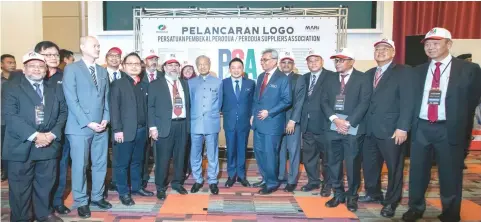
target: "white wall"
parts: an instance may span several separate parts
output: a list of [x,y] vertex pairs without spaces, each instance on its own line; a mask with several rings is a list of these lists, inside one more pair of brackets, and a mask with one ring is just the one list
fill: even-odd
[[[393,2],[380,2],[378,4],[377,16],[378,20],[376,29],[370,29],[348,30],[347,45],[356,55],[357,60],[355,66],[359,69],[364,71],[374,66],[375,62],[372,60],[373,56],[373,43],[378,40],[384,38],[392,38],[393,8]],[[95,1],[88,4],[88,35],[95,36],[99,39],[101,47],[101,55],[106,55],[107,50],[114,46],[119,47],[125,52],[135,51],[133,31],[103,31],[103,10],[101,1]],[[104,56],[100,56],[99,63],[104,63]]]

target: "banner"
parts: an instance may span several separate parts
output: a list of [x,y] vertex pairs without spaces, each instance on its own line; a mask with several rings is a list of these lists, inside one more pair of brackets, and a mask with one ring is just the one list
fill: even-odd
[[306,62],[305,57],[312,48],[320,53],[324,59],[324,67],[334,71],[334,63],[328,58],[336,52],[337,31],[337,19],[326,17],[264,17],[260,16],[256,18],[236,17],[196,17],[142,18],[140,31],[141,37],[141,56],[145,57],[150,54],[154,53],[158,55],[161,63],[173,54],[182,60],[183,65],[190,64],[195,66],[195,59],[201,55],[207,55],[211,60],[211,71],[222,79],[230,76],[228,68],[229,61],[233,58],[238,57],[244,61],[245,70],[249,78],[256,79],[259,74],[263,72],[260,62],[262,51],[268,48],[274,48],[280,52],[285,51],[292,52],[299,74],[303,74],[309,71]]

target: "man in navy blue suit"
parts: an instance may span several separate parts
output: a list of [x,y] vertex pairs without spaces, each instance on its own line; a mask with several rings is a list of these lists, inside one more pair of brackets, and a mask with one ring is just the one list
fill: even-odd
[[255,89],[255,82],[249,79],[243,78],[244,65],[241,59],[235,58],[229,62],[229,69],[231,77],[223,80],[223,104],[222,108],[223,116],[223,124],[227,145],[227,165],[228,179],[225,184],[225,187],[232,187],[235,182],[239,182],[245,187],[249,187],[250,185],[246,178],[245,165],[245,157],[248,137],[250,132],[250,118],[252,110],[253,97]]
[[277,68],[278,52],[273,49],[267,49],[262,52],[261,65],[264,71],[258,78],[254,99],[251,121],[254,132],[254,150],[259,170],[264,180],[253,184],[254,187],[261,187],[259,194],[269,194],[276,191],[279,186],[278,176],[279,152],[281,138],[284,132],[286,117],[286,110],[291,104],[291,94],[289,78]]

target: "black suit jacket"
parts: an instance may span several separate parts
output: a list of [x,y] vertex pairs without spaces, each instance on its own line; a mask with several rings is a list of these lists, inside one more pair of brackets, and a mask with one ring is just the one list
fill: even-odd
[[[304,79],[306,85],[305,96],[302,112],[301,121],[301,132],[306,132],[308,123],[315,125],[318,130],[312,133],[320,134],[324,131],[324,127],[327,123],[326,116],[321,108],[321,92],[324,85],[329,76],[337,76],[334,72],[324,69],[322,69],[318,80],[317,80],[312,93],[311,96],[308,96],[308,91],[311,83],[312,77],[311,73],[307,73],[302,76]],[[307,118],[309,114],[309,119]]]
[[[399,64],[391,63],[382,76],[376,88],[373,88],[373,92],[371,98],[371,102],[366,117],[366,134],[374,136],[381,139],[390,139],[397,128],[404,131],[410,131],[414,107],[413,98],[414,100],[411,80],[412,82],[412,68]],[[377,66],[365,72],[369,79],[370,84],[373,85]]]
[[[134,90],[133,79],[124,73],[121,73],[121,78],[111,83],[110,90],[110,114],[112,133],[123,132],[124,137],[124,141],[133,141],[135,138],[138,126],[137,105],[144,106],[145,113],[143,113],[146,119],[147,124],[147,101],[148,91],[147,84],[142,81],[137,84],[141,84],[141,90],[145,98],[140,105],[137,101]],[[113,135],[111,140],[114,140]]]
[[[18,79],[14,82],[9,82],[2,87],[2,96],[3,100],[2,107],[4,114],[9,117],[6,120],[6,126],[5,140],[3,144],[3,159],[7,160],[23,162],[29,160],[42,160],[53,159],[58,157],[61,145],[60,143],[67,116],[67,106],[63,94],[59,88],[48,84],[44,81],[44,97],[45,101],[44,110],[44,124],[37,125],[35,121],[35,106],[40,105],[41,101],[30,82],[23,76]],[[28,139],[35,132],[45,133],[46,132],[51,132],[57,137],[49,146],[42,148],[36,148],[34,142],[28,141]]]
[[[447,91],[445,100],[446,118],[448,142],[453,145],[459,145],[464,147],[469,146],[470,139],[469,137],[473,121],[472,116],[481,96],[481,69],[478,64],[469,62],[452,57],[451,69]],[[415,68],[413,80],[414,91],[414,101],[415,103],[412,130],[412,138],[415,139],[419,118],[423,96],[424,86],[430,62],[420,65]]]
[[287,111],[286,114],[286,125],[290,119],[296,122],[296,124],[300,124],[302,112],[302,110],[305,98],[307,96],[306,91],[306,84],[304,79],[301,75],[293,73],[292,73],[288,75],[288,77],[290,82],[292,99],[292,105],[289,106]]
[[[167,84],[168,84],[166,80],[165,75],[160,75],[158,78],[150,83],[148,93],[148,127],[157,127],[159,137],[165,138],[165,137],[169,136],[172,119],[173,107],[172,95]],[[190,133],[190,98],[189,87],[187,81],[181,78],[177,79],[181,84],[183,89],[184,95],[186,115],[187,127],[187,133]]]
[[[352,127],[358,127],[358,135],[365,134],[365,129],[364,118],[369,107],[372,90],[373,88],[369,78],[366,74],[354,69],[346,84],[344,92],[345,94],[345,102],[343,111],[335,111],[334,108],[336,96],[340,94],[340,88],[341,84],[339,78],[339,73],[336,75],[331,75],[326,81],[322,91],[322,100],[321,105],[327,119],[331,116],[337,113],[347,115],[347,119]],[[330,130],[330,123],[323,126],[325,130]]]

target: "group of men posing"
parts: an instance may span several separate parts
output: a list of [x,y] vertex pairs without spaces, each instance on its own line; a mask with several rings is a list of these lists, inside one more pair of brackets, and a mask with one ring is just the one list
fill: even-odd
[[[246,177],[245,155],[250,129],[254,131],[254,152],[262,180],[252,184],[260,194],[269,194],[278,190],[281,184],[285,183],[284,191],[293,192],[297,186],[301,154],[309,182],[299,190],[307,192],[320,188],[321,197],[333,196],[325,205],[333,208],[344,202],[350,211],[356,211],[359,202],[377,202],[383,205],[380,215],[392,218],[402,197],[404,159],[403,145],[410,131],[411,145],[409,195],[409,209],[403,216],[404,221],[421,219],[426,207],[425,192],[429,183],[432,154],[438,162],[442,210],[441,221],[459,221],[462,195],[462,176],[464,149],[468,146],[475,108],[481,96],[481,70],[479,65],[454,58],[449,53],[452,44],[450,31],[436,27],[426,34],[423,44],[429,62],[414,68],[394,63],[395,47],[393,40],[384,39],[374,43],[374,57],[378,66],[364,73],[354,69],[355,55],[347,48],[330,57],[335,62],[336,72],[323,69],[324,58],[312,49],[305,58],[310,72],[300,75],[293,73],[294,58],[287,54],[281,55],[274,49],[264,49],[260,62],[263,70],[256,82],[245,77],[243,60],[236,58],[229,62],[230,77],[222,80],[210,75],[210,58],[200,55],[195,62],[200,75],[187,81],[180,77],[181,63],[175,58],[168,58],[163,64],[163,74],[148,66],[159,59],[154,55],[145,58],[147,66],[144,74],[141,67],[142,59],[134,52],[122,57],[120,49],[114,47],[107,53],[106,60],[117,59],[117,70],[95,65],[101,47],[94,37],[81,37],[82,59],[66,66],[63,75],[54,67],[58,62],[58,46],[42,45],[24,56],[24,74],[2,86],[2,112],[6,120],[6,131],[2,158],[8,161],[11,220],[62,221],[52,211],[62,214],[71,212],[63,203],[63,190],[53,189],[59,167],[59,183],[65,185],[65,159],[72,158],[72,188],[74,203],[80,217],[87,218],[91,216],[89,204],[104,209],[113,207],[104,197],[109,133],[110,128],[113,147],[114,184],[122,204],[129,206],[135,204],[131,195],[154,196],[141,182],[147,144],[152,143],[155,156],[155,181],[157,198],[165,200],[167,193],[170,159],[173,163],[172,189],[181,194],[189,193],[184,187],[186,154],[190,148],[189,162],[195,182],[190,191],[195,194],[203,187],[202,164],[202,149],[204,141],[207,157],[207,180],[211,194],[218,194],[218,137],[222,112],[227,145],[227,163],[228,177],[224,187],[231,187],[237,182],[246,187],[251,186]],[[385,161],[388,169],[388,185],[385,196],[381,190],[381,169]],[[87,168],[91,160],[92,188],[90,202],[87,193]],[[362,165],[364,174],[366,195],[359,198]],[[348,187],[344,190],[343,167],[346,167]],[[61,141],[67,141],[71,149],[62,148]],[[55,194],[52,203],[51,192]]]

